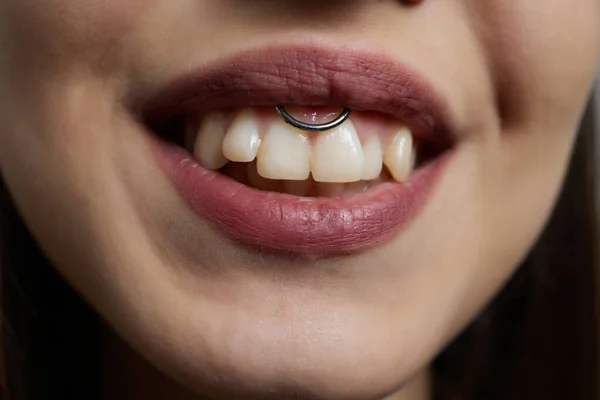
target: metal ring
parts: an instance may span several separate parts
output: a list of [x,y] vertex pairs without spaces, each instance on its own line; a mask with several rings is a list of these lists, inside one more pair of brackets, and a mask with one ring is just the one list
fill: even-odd
[[330,122],[322,124],[311,124],[305,123],[296,119],[289,114],[285,109],[283,105],[280,105],[276,107],[277,112],[284,122],[298,129],[306,131],[315,132],[319,132],[329,130],[337,127],[346,121],[352,111],[346,107],[339,116],[334,120]]

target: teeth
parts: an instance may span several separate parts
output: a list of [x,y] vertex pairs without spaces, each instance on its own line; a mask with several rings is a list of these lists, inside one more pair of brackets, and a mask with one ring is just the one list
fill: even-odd
[[257,169],[256,163],[247,164],[247,173],[248,183],[253,187],[260,190],[267,191],[276,192],[281,191],[282,188],[281,181],[277,180],[268,179],[263,177],[258,174]]
[[307,196],[312,188],[314,183],[312,180],[292,181],[287,180],[282,182],[286,193],[294,195],[303,197]]
[[344,190],[344,194],[349,195],[360,193],[364,192],[365,191],[369,188],[370,184],[369,182],[363,181],[359,181],[357,182],[347,183]]
[[345,183],[329,183],[317,182],[315,185],[318,196],[327,197],[339,197],[343,195],[345,191]]
[[332,131],[320,133],[314,145],[311,160],[311,169],[315,181],[320,182],[340,183],[357,181],[362,180],[364,161],[363,149],[352,121],[348,121]]
[[252,110],[244,110],[238,114],[225,136],[222,147],[222,151],[225,157],[231,161],[238,162],[251,162],[256,158],[261,142],[259,130],[258,117]]
[[371,135],[366,141],[363,146],[364,160],[364,168],[362,178],[365,181],[373,180],[379,177],[382,171],[383,163],[383,159],[381,143],[378,135]]
[[257,164],[258,172],[262,177],[270,179],[293,180],[305,180],[309,178],[310,172],[310,161],[311,151],[309,141],[306,135],[302,132],[290,127],[282,121],[276,120],[266,134],[259,149],[257,157]]
[[[252,163],[253,172],[249,176],[252,185],[267,190],[272,186],[267,181],[281,181],[276,185],[281,187],[288,193],[305,196],[315,192],[322,196],[337,196],[347,192],[359,192],[364,189],[361,182],[374,182],[382,177],[402,182],[407,180],[414,168],[415,154],[412,135],[408,128],[401,126],[392,138],[383,142],[378,134],[368,134],[361,145],[354,123],[349,120],[336,129],[319,133],[307,133],[289,126],[276,118],[266,133],[260,131],[259,117],[255,110],[245,109],[237,114],[227,130],[229,118],[221,112],[206,113],[195,136],[193,127],[186,135],[186,140],[190,141],[196,136],[193,146],[193,154],[197,161],[206,168],[216,170],[223,168],[230,161],[237,163]],[[356,183],[356,185],[338,185]],[[319,185],[314,182],[328,184]]]
[[228,164],[228,159],[222,154],[222,146],[225,135],[225,120],[223,115],[219,113],[207,113],[204,117],[198,132],[194,146],[194,156],[199,163],[207,169],[217,170]]
[[412,170],[413,158],[413,142],[411,132],[406,128],[401,128],[396,134],[385,150],[383,157],[383,161],[393,178],[397,181],[402,182],[407,180]]

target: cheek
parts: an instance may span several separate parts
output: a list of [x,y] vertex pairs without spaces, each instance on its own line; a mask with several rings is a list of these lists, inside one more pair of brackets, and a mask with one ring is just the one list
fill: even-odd
[[[128,71],[123,67],[131,55],[131,51],[126,50],[126,42],[136,29],[146,10],[152,9],[158,0],[0,0],[0,93],[10,93],[10,96],[0,96],[0,118],[3,122],[3,128],[0,132],[0,145],[6,147],[33,148],[33,143],[25,142],[29,138],[64,139],[66,134],[39,128],[54,122],[77,102],[78,88],[89,88],[91,81],[106,82],[108,77],[115,81]],[[94,96],[102,97],[94,92]]]
[[12,53],[13,59],[20,60],[30,66],[33,61],[57,65],[69,63],[73,64],[80,60],[95,62],[104,55],[115,53],[121,41],[133,31],[146,10],[151,9],[158,0],[105,0],[101,1],[93,0],[2,0],[0,4],[0,24],[2,24],[1,40],[8,45],[5,49]]
[[536,83],[536,88],[544,87],[546,92],[551,92],[552,98],[556,99],[574,92],[585,92],[585,88],[589,87],[590,79],[594,74],[599,45],[600,34],[599,29],[599,2],[595,0],[569,1],[548,1],[548,6],[526,8],[521,15],[517,32],[522,39],[523,46],[514,45],[521,51],[520,55],[531,68],[523,72],[524,78]]
[[527,1],[510,0],[499,2],[492,1],[473,3],[477,13],[486,15],[486,24],[478,27],[483,46],[486,50],[496,87],[502,116],[507,125],[516,126],[527,120],[544,116],[549,124],[560,124],[565,115],[577,116],[581,108],[582,94],[587,92],[594,74],[599,45],[599,2],[595,0],[561,1],[557,0]]

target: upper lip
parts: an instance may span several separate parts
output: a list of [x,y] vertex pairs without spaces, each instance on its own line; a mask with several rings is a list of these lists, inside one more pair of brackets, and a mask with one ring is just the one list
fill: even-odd
[[205,66],[176,79],[155,93],[141,108],[144,121],[151,124],[164,121],[172,117],[204,113],[212,110],[254,106],[272,106],[280,104],[344,106],[352,109],[376,111],[399,119],[410,128],[415,139],[448,147],[453,141],[455,132],[449,105],[434,87],[420,74],[385,54],[303,44],[297,45],[273,46],[245,51]]

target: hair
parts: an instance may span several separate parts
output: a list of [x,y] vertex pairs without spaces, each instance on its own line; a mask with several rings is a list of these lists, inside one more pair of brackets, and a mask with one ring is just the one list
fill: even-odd
[[[594,142],[592,114],[588,109],[575,147],[566,181],[554,211],[546,228],[524,262],[500,294],[432,364],[435,400],[596,399],[600,391],[597,384],[596,310],[594,300],[595,264],[598,260],[593,243],[598,243],[594,214]],[[71,287],[58,275],[25,226],[5,184],[0,179],[0,246],[2,326],[2,345],[4,368],[4,395],[13,400],[93,399],[100,378],[101,320]]]

